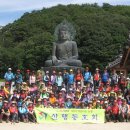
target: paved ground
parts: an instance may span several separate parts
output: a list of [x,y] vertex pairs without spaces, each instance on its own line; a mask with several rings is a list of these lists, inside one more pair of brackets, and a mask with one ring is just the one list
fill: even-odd
[[40,124],[26,123],[28,124],[23,123],[15,124],[9,124],[4,123],[0,124],[0,130],[34,130],[36,127],[36,130],[130,130],[130,123],[114,123],[98,124]]

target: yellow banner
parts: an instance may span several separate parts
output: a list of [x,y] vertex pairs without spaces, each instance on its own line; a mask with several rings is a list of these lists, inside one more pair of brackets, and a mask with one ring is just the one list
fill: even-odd
[[105,119],[105,114],[104,109],[56,109],[40,108],[35,108],[35,111],[38,124],[39,123],[45,123],[50,122],[50,123],[54,122],[67,123],[71,122],[69,123],[104,123]]

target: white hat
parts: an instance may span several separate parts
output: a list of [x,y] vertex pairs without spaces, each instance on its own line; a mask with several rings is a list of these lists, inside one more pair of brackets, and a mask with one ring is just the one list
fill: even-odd
[[12,101],[11,104],[16,104],[17,102],[16,101]]
[[49,73],[49,71],[46,71],[46,73]]
[[74,70],[70,69],[71,72]]
[[4,103],[8,103],[8,101],[6,100],[4,100]]
[[120,98],[123,99],[124,99],[124,97]]
[[45,95],[44,94],[43,99],[47,99],[49,98]]
[[8,70],[13,70],[10,68],[8,68]]
[[128,78],[127,76],[127,80],[130,80],[129,76]]
[[61,91],[65,91],[66,93],[66,89],[64,88],[62,88]]
[[118,96],[118,98],[122,98],[122,96]]
[[69,91],[73,91],[72,87],[71,89],[70,87]]
[[66,99],[72,99],[72,97],[71,96],[67,96]]
[[96,68],[96,71],[100,70],[98,69],[100,68]]
[[107,101],[103,102],[106,104],[109,102]]
[[22,84],[26,85],[28,83],[24,82]]
[[30,99],[31,97],[32,96],[27,96],[27,99]]
[[80,83],[82,82],[77,82],[78,85],[82,84]]
[[43,100],[39,98],[38,101],[39,102],[41,102]]

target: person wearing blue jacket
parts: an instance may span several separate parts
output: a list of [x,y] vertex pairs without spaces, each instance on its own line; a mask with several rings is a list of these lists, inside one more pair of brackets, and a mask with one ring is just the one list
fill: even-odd
[[10,68],[8,68],[8,72],[5,73],[4,78],[8,83],[9,81],[10,87],[13,79],[14,79],[14,75],[11,71],[13,70]]
[[102,78],[102,83],[103,83],[105,87],[107,83],[108,83],[109,79],[109,73],[108,73],[106,68],[105,67],[104,72],[102,75],[101,80]]
[[89,67],[86,67],[86,69],[84,75],[84,85],[87,85],[91,83],[91,75],[92,77],[90,70],[89,72]]
[[71,88],[73,88],[74,87],[75,77],[72,69],[70,69],[70,72],[68,76],[68,87],[67,91]]
[[24,101],[22,104],[23,105],[18,108],[19,114],[22,119],[24,123],[28,122],[28,112],[29,112],[27,107]]
[[21,74],[19,69],[18,69],[16,74],[15,75],[15,81],[16,87],[19,91],[21,89],[21,85],[23,81],[23,79],[22,74]]

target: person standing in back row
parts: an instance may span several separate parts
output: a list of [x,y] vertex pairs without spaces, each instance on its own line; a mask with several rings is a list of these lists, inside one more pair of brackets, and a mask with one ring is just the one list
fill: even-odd
[[93,78],[94,78],[94,90],[98,89],[99,88],[99,84],[101,79],[101,74],[100,76],[99,70],[100,69],[96,68],[96,71]]
[[21,86],[23,81],[22,74],[21,74],[19,69],[18,69],[16,74],[15,75],[15,81],[16,87],[19,91],[21,88]]
[[91,81],[91,75],[92,77],[90,70],[89,72],[89,67],[86,67],[84,75],[84,85],[88,85],[86,86],[90,85]]
[[116,70],[114,70],[112,71],[111,80],[111,85],[112,87],[117,84],[118,84],[118,78],[119,78],[116,72]]
[[11,71],[13,70],[10,68],[8,68],[8,72],[5,73],[4,78],[8,83],[9,81],[10,88],[12,83],[12,82],[14,78],[14,75]]
[[74,85],[75,81],[74,74],[72,69],[70,69],[70,72],[68,76],[68,86],[67,93],[69,89],[72,88],[72,89],[76,89]]
[[109,81],[109,73],[108,73],[106,68],[105,68],[101,78],[102,78],[102,82],[104,85],[105,87]]

